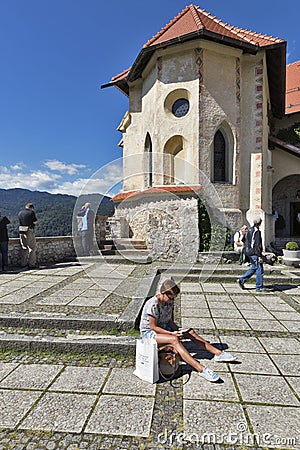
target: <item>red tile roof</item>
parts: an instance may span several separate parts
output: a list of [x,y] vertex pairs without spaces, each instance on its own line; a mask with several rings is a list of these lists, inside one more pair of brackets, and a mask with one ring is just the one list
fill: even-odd
[[281,39],[272,37],[264,34],[260,34],[255,32],[230,25],[224,22],[203,9],[192,4],[188,6],[180,13],[168,24],[143,46],[146,47],[168,41],[181,36],[204,29],[220,35],[225,36],[261,47],[277,43],[285,42]]
[[181,195],[192,194],[202,189],[202,185],[185,186],[187,185],[163,185],[161,186],[153,187],[142,191],[140,190],[125,192],[118,194],[111,199],[111,201],[118,203],[133,197],[135,199],[141,195],[149,195],[158,194],[162,195],[164,193],[171,193],[175,195]]
[[300,112],[300,60],[291,64],[286,67],[286,111],[285,109],[286,114],[292,114],[290,113]]
[[[201,30],[205,30],[221,36],[229,38],[258,47],[262,47],[279,43],[284,43],[285,41],[281,39],[241,28],[225,23],[200,7],[191,4],[182,11],[143,46],[143,48],[148,48],[178,38]],[[126,79],[132,67],[113,77],[111,81],[114,83],[121,80]]]
[[120,79],[125,79],[129,73],[131,68],[129,68],[125,70],[121,73],[113,77],[112,76],[112,81],[116,82],[117,81],[122,80]]

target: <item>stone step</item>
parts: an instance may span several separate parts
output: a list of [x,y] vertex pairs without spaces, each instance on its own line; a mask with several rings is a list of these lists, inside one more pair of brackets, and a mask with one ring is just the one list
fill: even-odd
[[89,263],[93,262],[94,263],[106,261],[110,263],[123,264],[121,263],[143,264],[148,264],[152,263],[152,259],[148,255],[148,253],[144,255],[140,255],[140,253],[125,256],[120,254],[116,252],[110,252],[108,251],[103,254],[95,256],[82,256],[77,259],[81,263]]
[[[26,313],[22,314],[18,313],[0,314],[0,327],[26,328],[47,329],[61,329],[65,330],[69,329],[80,330],[94,330],[92,331],[106,330],[119,327],[117,321],[118,315],[102,315],[100,314],[96,316],[67,316],[62,314],[50,313],[44,313]],[[125,328],[123,323],[119,326]]]
[[119,239],[102,240],[100,241],[99,246],[100,249],[109,247],[123,249],[121,248],[128,249],[147,249],[147,246],[145,242],[146,241],[123,238],[121,239],[117,238]]
[[91,353],[107,353],[112,352],[123,355],[126,354],[134,354],[136,338],[131,336],[99,335],[83,335],[69,334],[64,337],[57,337],[41,335],[34,335],[1,333],[0,338],[0,345],[1,349],[18,349],[24,351],[43,351],[66,352]]
[[[248,270],[249,266],[230,265],[216,266],[209,266],[205,265],[196,267],[189,268],[187,265],[186,269],[189,274],[212,273],[222,275],[230,274],[239,275],[243,274]],[[266,266],[265,264],[264,269],[265,274],[283,275],[281,268],[277,268],[274,266]],[[181,267],[176,267],[178,268],[172,266],[172,272],[176,273],[177,272],[183,273],[185,269]]]
[[[174,274],[173,279],[188,282],[197,282],[201,281],[214,282],[223,282],[236,283],[237,280],[245,271],[243,273],[221,274],[210,274],[203,272],[202,274],[198,273],[190,274],[178,273]],[[283,275],[273,274],[266,274],[264,277],[264,283],[273,283],[279,284],[284,283],[299,284],[299,277],[295,277]],[[255,274],[250,280],[250,282],[255,282]]]
[[103,248],[105,249],[101,249],[101,254],[104,255],[116,255],[116,249],[110,248]]
[[127,238],[117,238],[119,239],[102,240],[99,244],[99,249],[102,255],[107,256],[118,255],[127,260],[144,263],[149,262],[147,258],[149,256],[146,245],[144,241]]
[[145,241],[131,238],[116,238],[114,241],[117,247],[119,244],[120,246],[131,247],[142,247],[147,248],[146,242]]

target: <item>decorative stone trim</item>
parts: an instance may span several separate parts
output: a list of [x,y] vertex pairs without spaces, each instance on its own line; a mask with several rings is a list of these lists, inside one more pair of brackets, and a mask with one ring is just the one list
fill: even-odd
[[263,120],[263,61],[260,61],[255,68],[255,140],[256,144],[255,148],[256,152],[262,152],[262,142]]
[[197,71],[196,73],[199,78],[199,85],[201,91],[201,86],[203,82],[203,49],[201,48],[196,48],[195,51],[196,61],[196,65]]
[[236,164],[237,165],[233,164],[233,169],[235,166],[235,174],[233,170],[233,176],[232,180],[233,184],[240,185],[239,164],[240,160],[240,138],[241,116],[241,69],[240,58],[236,58],[236,157],[235,155]]

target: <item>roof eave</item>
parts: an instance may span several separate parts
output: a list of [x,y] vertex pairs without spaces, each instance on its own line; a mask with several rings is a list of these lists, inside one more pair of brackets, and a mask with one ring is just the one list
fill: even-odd
[[159,49],[163,49],[167,47],[201,38],[212,41],[218,43],[233,46],[231,47],[242,49],[244,53],[256,54],[258,50],[258,46],[225,36],[204,29],[200,29],[191,33],[186,34],[160,43],[151,45],[142,49],[136,59],[128,75],[127,80],[131,82],[135,80],[140,77],[141,73],[155,51]]
[[267,63],[270,80],[270,87],[271,105],[274,116],[279,118],[285,116],[285,95],[286,73],[286,42],[272,44],[268,46],[262,47],[236,39],[218,34],[204,29],[201,29],[194,32],[142,48],[126,77],[106,84],[102,85],[100,89],[114,86],[127,96],[129,96],[129,83],[133,82],[139,78],[147,64],[156,50],[161,49],[200,38],[236,48],[240,48],[243,52],[255,55],[259,49],[265,49],[267,53]]
[[129,87],[127,81],[127,77],[120,80],[113,81],[109,83],[101,85],[100,88],[102,89],[107,88],[113,86],[120,90],[122,93],[129,97]]
[[270,150],[272,150],[276,147],[299,158],[300,158],[300,148],[297,147],[291,144],[289,144],[273,136],[269,136],[269,146]]
[[269,81],[270,93],[270,98],[272,111],[274,116],[278,118],[282,118],[285,114],[286,79],[286,41],[282,41],[284,42],[274,44],[269,46],[263,47],[266,51],[267,59],[267,64]]

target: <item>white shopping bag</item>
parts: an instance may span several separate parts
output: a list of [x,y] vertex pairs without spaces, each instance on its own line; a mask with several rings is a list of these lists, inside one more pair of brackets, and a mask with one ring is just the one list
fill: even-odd
[[138,377],[152,384],[159,380],[158,355],[157,344],[155,339],[143,339],[145,340],[138,339],[136,342],[136,368],[133,373]]

